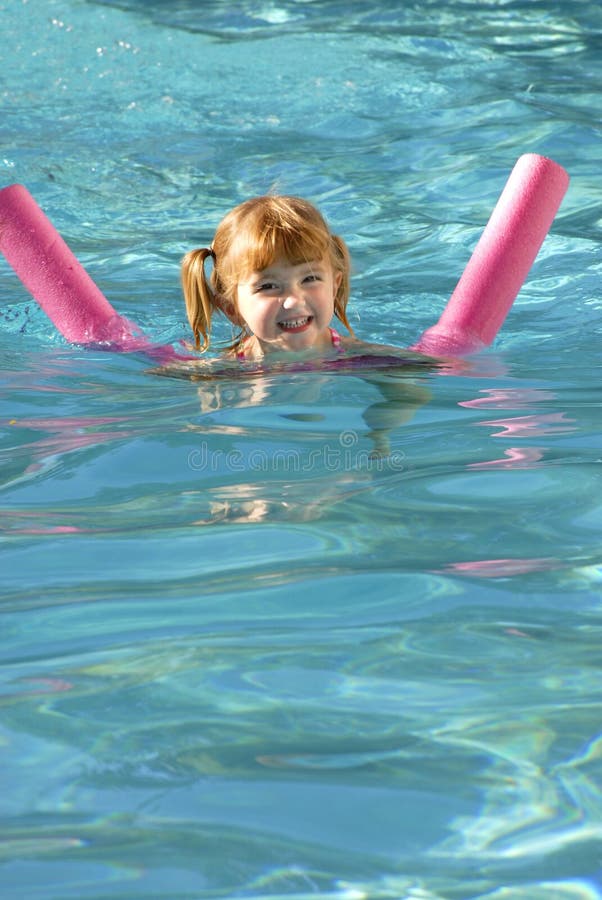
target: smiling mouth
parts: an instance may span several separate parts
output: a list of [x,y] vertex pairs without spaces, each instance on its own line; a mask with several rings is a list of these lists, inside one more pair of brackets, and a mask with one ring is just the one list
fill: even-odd
[[313,320],[314,316],[309,316],[305,317],[292,319],[277,323],[280,329],[287,332],[294,332],[303,331]]

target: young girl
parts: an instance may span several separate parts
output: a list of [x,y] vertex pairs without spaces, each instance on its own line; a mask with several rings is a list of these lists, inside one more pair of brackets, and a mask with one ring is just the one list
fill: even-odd
[[[262,365],[283,360],[311,359],[345,356],[370,365],[370,371],[353,370],[376,385],[383,399],[363,412],[376,455],[388,455],[390,431],[410,418],[415,410],[428,399],[428,392],[407,379],[410,369],[405,368],[403,381],[392,372],[377,371],[379,359],[386,355],[391,363],[391,353],[400,366],[411,361],[417,367],[435,364],[419,354],[362,342],[355,338],[346,314],[350,285],[350,255],[343,240],[331,232],[320,212],[308,201],[292,196],[264,196],[248,200],[229,212],[217,227],[212,246],[190,251],[182,260],[182,282],[187,312],[197,349],[204,351],[209,348],[214,313],[222,313],[240,330],[227,349],[227,356],[240,361],[262,361]],[[334,317],[350,332],[344,338],[330,325]],[[207,275],[208,257],[212,263],[212,272]]]
[[[349,292],[350,256],[344,241],[331,233],[322,215],[312,204],[300,198],[283,196],[263,196],[246,201],[227,214],[218,227],[211,247],[193,250],[184,257],[182,264],[182,282],[188,318],[194,335],[196,348],[205,351],[209,346],[213,313],[222,312],[240,331],[229,348],[229,354],[241,360],[257,360],[275,352],[324,354],[342,348],[343,340],[330,325],[333,315],[353,334],[346,315]],[[213,269],[209,278],[206,272],[206,259],[212,258]]]

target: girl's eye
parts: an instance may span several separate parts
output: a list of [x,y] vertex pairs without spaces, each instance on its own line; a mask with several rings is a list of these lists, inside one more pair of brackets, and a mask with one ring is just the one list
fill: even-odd
[[277,284],[272,282],[263,282],[258,284],[255,288],[256,292],[265,292],[272,291],[277,289]]
[[320,281],[320,276],[316,274],[310,274],[305,277],[304,281],[314,282],[319,281]]

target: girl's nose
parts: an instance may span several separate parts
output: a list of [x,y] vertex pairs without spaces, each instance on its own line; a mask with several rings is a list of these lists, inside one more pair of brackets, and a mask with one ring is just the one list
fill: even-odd
[[288,289],[284,297],[283,306],[286,309],[294,307],[297,302],[297,295],[293,289]]

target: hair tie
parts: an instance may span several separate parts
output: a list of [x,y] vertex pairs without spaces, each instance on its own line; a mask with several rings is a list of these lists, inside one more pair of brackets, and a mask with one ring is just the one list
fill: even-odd
[[213,247],[209,247],[208,250],[211,257],[214,263],[215,263],[216,259],[216,255],[214,250]]

